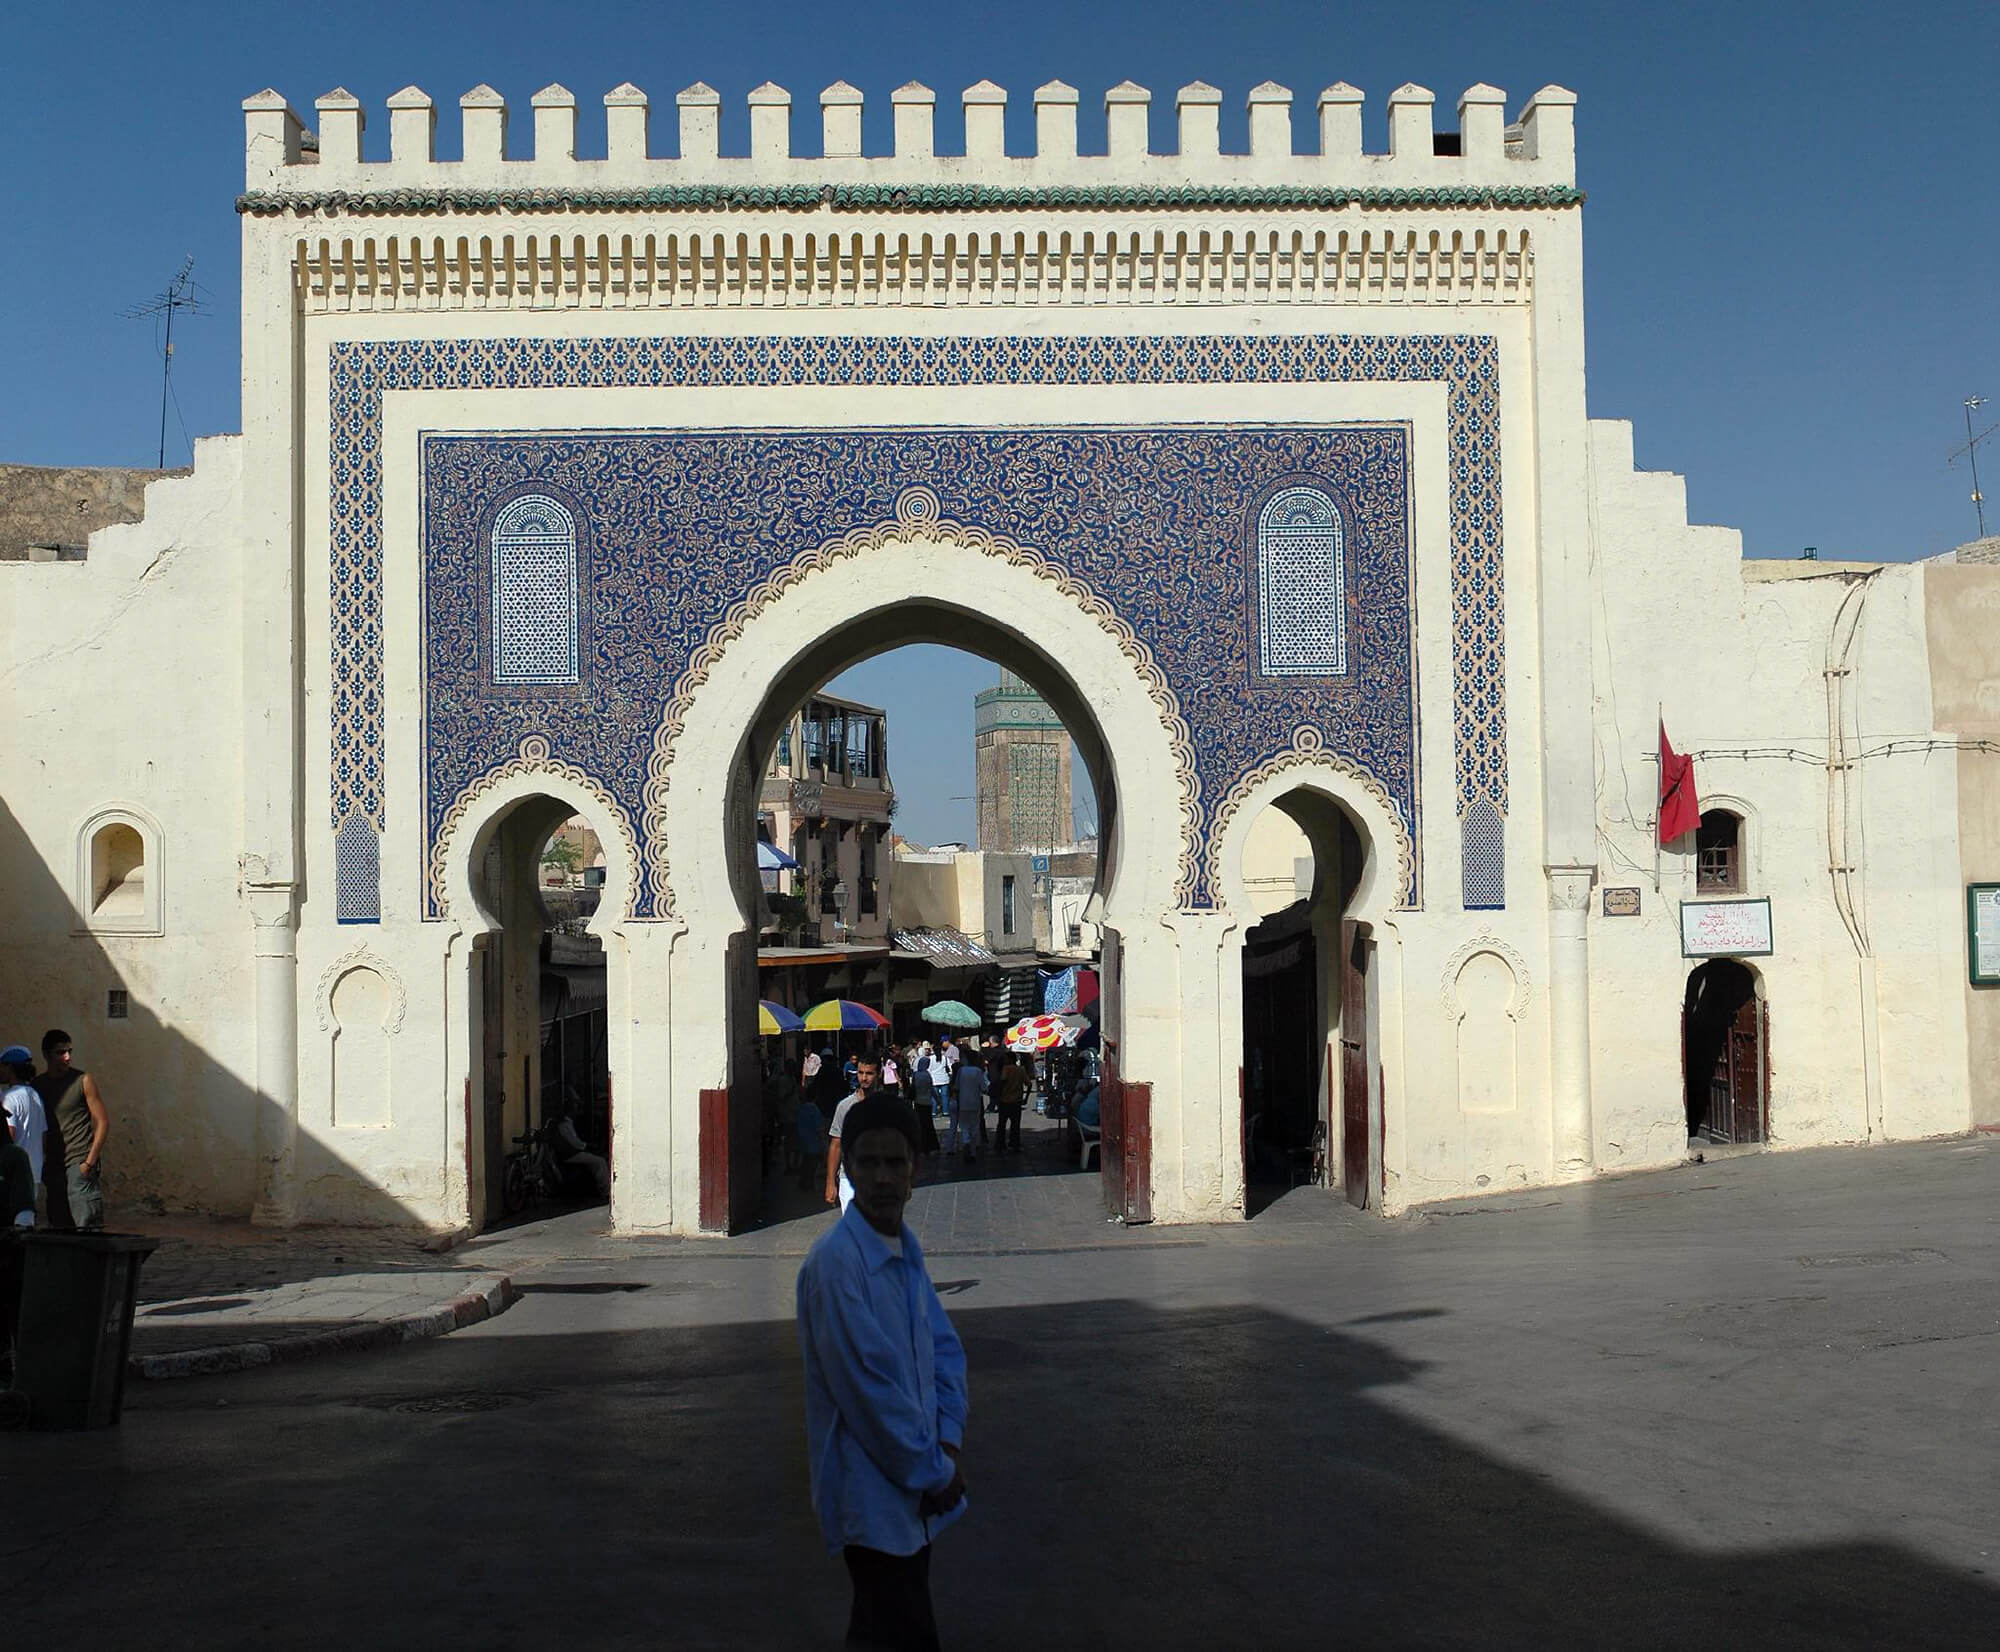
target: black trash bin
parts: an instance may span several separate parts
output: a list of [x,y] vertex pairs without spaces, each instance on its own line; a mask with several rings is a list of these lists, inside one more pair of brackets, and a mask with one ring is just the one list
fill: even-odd
[[32,1427],[62,1429],[109,1427],[119,1421],[141,1264],[158,1242],[145,1236],[107,1233],[35,1231],[26,1236],[13,1391],[25,1397]]

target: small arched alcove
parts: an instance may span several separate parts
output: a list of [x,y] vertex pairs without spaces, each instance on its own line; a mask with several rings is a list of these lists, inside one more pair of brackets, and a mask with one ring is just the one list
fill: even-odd
[[161,934],[160,831],[150,816],[128,806],[102,810],[83,825],[77,837],[76,903],[86,928],[100,933]]

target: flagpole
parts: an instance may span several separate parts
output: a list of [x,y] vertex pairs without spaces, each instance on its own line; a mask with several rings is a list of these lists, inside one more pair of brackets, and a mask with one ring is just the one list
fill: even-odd
[[1661,891],[1661,877],[1660,813],[1664,788],[1663,759],[1661,752],[1661,742],[1663,735],[1663,700],[1656,703],[1656,734],[1654,757],[1656,770],[1655,803],[1652,820],[1652,833],[1654,853],[1653,886],[1657,897]]

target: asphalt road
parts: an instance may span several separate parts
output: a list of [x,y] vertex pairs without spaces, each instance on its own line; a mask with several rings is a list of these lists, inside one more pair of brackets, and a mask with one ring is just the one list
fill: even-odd
[[[2000,1645],[2000,1144],[1980,1141],[1760,1156],[1581,1188],[1526,1193],[1383,1225],[1302,1189],[1247,1227],[1107,1232],[1091,1247],[937,1244],[931,1266],[971,1354],[970,1516],[939,1542],[934,1584],[948,1648],[1517,1647],[1948,1648]],[[559,1227],[496,1248],[530,1291],[507,1315],[444,1339],[383,1354],[133,1389],[122,1428],[95,1435],[0,1437],[0,1639],[10,1646],[434,1648],[818,1648],[839,1644],[845,1574],[820,1548],[807,1503],[791,1294],[800,1230],[705,1247],[574,1240]]]

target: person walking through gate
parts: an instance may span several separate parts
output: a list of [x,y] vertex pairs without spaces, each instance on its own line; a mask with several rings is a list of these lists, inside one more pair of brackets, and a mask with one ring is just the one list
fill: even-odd
[[830,1205],[838,1201],[844,1214],[854,1198],[853,1186],[842,1164],[842,1140],[845,1120],[852,1109],[866,1096],[878,1092],[879,1068],[873,1056],[865,1056],[855,1063],[855,1088],[835,1109],[828,1127],[828,1161],[824,1202]]
[[968,1163],[977,1157],[975,1144],[983,1144],[985,1134],[984,1101],[987,1089],[987,1080],[978,1051],[967,1050],[962,1053],[951,1083],[952,1103],[950,1136],[951,1146],[962,1150]]
[[1031,1082],[1025,1056],[1001,1055],[1002,1066],[994,1086],[997,1120],[994,1132],[994,1153],[1021,1151],[1020,1124]]
[[812,1502],[829,1552],[841,1552],[854,1589],[845,1645],[894,1652],[936,1652],[939,1642],[929,1587],[930,1546],[936,1535],[966,1512],[966,1486],[958,1462],[968,1411],[965,1352],[929,1278],[917,1237],[902,1219],[914,1186],[917,1120],[905,1103],[877,1093],[857,1101],[847,1116],[845,1134],[855,1189],[853,1204],[813,1246],[797,1278],[796,1313],[805,1374],[807,1439]]
[[49,1153],[45,1142],[44,1175],[51,1225],[59,1228],[102,1229],[104,1206],[101,1179],[101,1158],[109,1130],[108,1112],[91,1075],[73,1065],[73,1046],[69,1033],[51,1028],[41,1040],[46,1071],[33,1080],[61,1153]]

